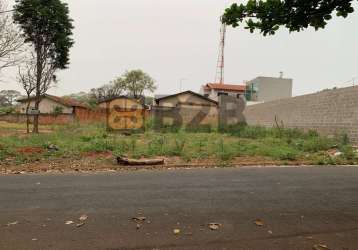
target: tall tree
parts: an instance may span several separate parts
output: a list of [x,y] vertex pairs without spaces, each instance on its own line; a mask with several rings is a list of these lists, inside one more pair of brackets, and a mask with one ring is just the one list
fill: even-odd
[[263,35],[274,35],[277,30],[282,26],[286,27],[291,32],[298,32],[311,27],[315,28],[316,30],[325,28],[329,20],[331,20],[334,15],[346,18],[349,14],[355,12],[352,3],[356,0],[265,0],[248,0],[246,4],[232,4],[231,7],[226,10],[222,18],[223,23],[236,27],[240,25],[240,23],[245,23],[245,29],[249,29],[251,33],[258,29]]
[[14,66],[21,60],[21,48],[23,44],[23,40],[21,36],[17,27],[13,23],[11,16],[8,12],[4,12],[6,9],[4,2],[0,0],[0,12],[2,12],[0,15],[0,74],[3,69]]
[[124,74],[120,80],[123,84],[125,84],[128,95],[129,95],[135,98],[139,98],[144,96],[144,92],[146,91],[153,92],[156,90],[155,81],[146,73],[145,73],[141,70],[131,70],[133,71],[128,71]]
[[24,90],[26,94],[27,98],[26,115],[27,134],[28,133],[30,132],[29,126],[30,124],[29,112],[30,106],[31,101],[30,100],[31,95],[32,95],[36,88],[36,62],[34,56],[31,57],[31,58],[25,61],[24,61],[23,65],[19,66],[18,71],[18,75],[17,79],[20,85]]
[[90,94],[90,96],[98,101],[101,101],[110,98],[117,97],[123,94],[126,89],[125,90],[125,86],[122,80],[118,78],[118,79],[115,80],[98,88],[91,89]]
[[0,95],[5,102],[4,101],[5,106],[12,106],[17,98],[21,96],[21,93],[19,91],[13,90],[2,90],[1,92],[0,90]]
[[[72,38],[73,22],[70,18],[68,6],[60,0],[15,0],[15,6],[14,19],[16,23],[20,25],[26,42],[32,44],[36,61],[35,72],[36,70],[35,107],[38,110],[41,97],[50,87],[52,82],[56,80],[56,74],[57,70],[68,68],[69,60],[69,52],[74,43]],[[36,114],[34,120],[34,133],[38,133],[38,122],[39,118]]]

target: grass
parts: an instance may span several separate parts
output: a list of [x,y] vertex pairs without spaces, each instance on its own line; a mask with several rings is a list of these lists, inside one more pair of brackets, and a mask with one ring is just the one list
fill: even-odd
[[[195,160],[211,160],[223,163],[229,163],[238,157],[260,157],[279,162],[301,162],[318,165],[329,164],[353,164],[358,163],[357,154],[350,145],[345,135],[332,139],[320,136],[312,130],[306,133],[296,129],[270,129],[259,127],[240,126],[227,128],[220,132],[211,130],[210,134],[204,131],[168,130],[163,133],[156,132],[150,130],[142,134],[135,134],[128,136],[107,132],[104,125],[88,125],[70,124],[72,125],[47,127],[53,132],[27,136],[15,134],[0,136],[0,162],[10,158],[15,163],[20,163],[57,158],[77,158],[89,153],[113,152],[114,155],[126,155],[134,158],[163,156],[168,157],[178,157],[188,162]],[[43,153],[25,154],[19,152],[27,148],[43,148]],[[330,156],[327,151],[336,147],[342,154],[337,157]],[[23,129],[16,125],[6,127],[0,124],[0,130],[10,130]],[[60,150],[51,152],[46,149],[52,144],[56,145]]]

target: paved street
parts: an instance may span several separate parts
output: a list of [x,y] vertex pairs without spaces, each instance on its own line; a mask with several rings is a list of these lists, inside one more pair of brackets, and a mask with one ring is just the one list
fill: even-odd
[[[315,244],[323,244],[334,250],[351,250],[358,249],[358,167],[306,167],[304,168],[264,168],[175,170],[161,171],[145,171],[122,173],[48,175],[26,175],[0,176],[0,249],[27,250],[59,249],[63,250],[94,249],[114,250],[122,249],[230,249],[273,250],[277,249],[294,250],[311,250]],[[89,215],[83,226],[77,227],[78,219],[82,214]],[[138,224],[130,219],[139,216],[145,216],[147,220]],[[209,230],[208,223],[221,223],[219,230]],[[255,219],[261,219],[265,225],[261,227],[254,224]],[[181,229],[180,234],[174,235],[173,229]],[[74,221],[72,225],[65,225],[65,221]]]

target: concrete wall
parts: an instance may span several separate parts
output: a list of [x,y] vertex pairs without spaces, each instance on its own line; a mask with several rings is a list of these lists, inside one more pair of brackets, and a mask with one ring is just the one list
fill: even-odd
[[243,112],[245,108],[245,101],[244,97],[239,98],[232,96],[220,96],[219,99],[219,125],[222,127],[226,127],[224,126],[239,124],[245,122],[245,117],[243,116]]
[[105,108],[98,108],[94,110],[79,107],[75,107],[74,114],[76,118],[76,120],[82,123],[105,123],[107,119],[107,109]]
[[275,122],[275,116],[277,116],[278,120],[283,122],[286,127],[307,129],[314,129],[323,134],[331,136],[342,133],[347,133],[353,142],[358,143],[358,86],[339,89],[323,91],[315,94],[306,95],[264,103],[246,107],[244,113],[246,121],[249,125],[253,125],[274,126]]
[[256,83],[258,86],[259,90],[256,101],[261,102],[267,102],[282,99],[293,97],[292,96],[293,79],[278,78],[268,77],[258,77],[253,80],[248,82],[248,84]]
[[[47,98],[43,98],[40,103],[39,106],[40,113],[45,114],[49,114],[53,113],[55,107],[62,107],[63,111],[63,114],[72,114],[73,112],[73,108],[71,107],[65,106],[52,100]],[[27,104],[26,102],[24,103],[20,103],[19,108],[20,113],[25,114],[26,114],[26,110]],[[30,109],[31,107],[34,108],[35,106],[35,101],[31,101],[30,104]]]

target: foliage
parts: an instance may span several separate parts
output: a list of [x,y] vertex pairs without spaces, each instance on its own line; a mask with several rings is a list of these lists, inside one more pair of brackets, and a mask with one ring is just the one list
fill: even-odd
[[225,10],[225,12],[222,18],[223,23],[236,27],[245,22],[245,29],[249,29],[251,33],[258,29],[263,35],[274,35],[277,30],[282,26],[286,27],[291,32],[298,32],[311,27],[315,28],[316,30],[325,28],[329,20],[331,20],[333,15],[346,18],[351,13],[355,11],[352,5],[353,0],[344,0],[340,1],[332,0],[270,0],[263,1],[253,0],[248,0],[246,4],[239,4],[235,3]]
[[12,106],[16,100],[17,98],[21,96],[21,93],[19,91],[13,90],[4,90],[0,91],[0,106]]
[[15,0],[16,4],[15,6],[14,21],[19,24],[24,33],[25,42],[33,44],[35,51],[47,60],[57,69],[62,69],[66,68],[69,62],[69,51],[74,43],[71,37],[73,28],[72,21],[69,17],[69,10],[67,4],[59,0]]
[[[91,98],[100,101],[121,96],[121,95],[125,95],[137,98],[143,97],[145,91],[153,92],[157,88],[154,84],[154,80],[147,74],[140,70],[134,70],[126,72],[121,76],[112,81],[108,84],[102,85],[101,87],[92,89],[89,94]],[[145,98],[146,104],[152,104],[152,98]]]
[[117,97],[123,94],[126,89],[125,85],[124,84],[120,79],[116,79],[116,80],[111,82],[108,84],[102,85],[101,87],[97,88],[91,89],[90,94],[91,99],[94,99],[98,101],[101,101],[112,98]]
[[1,107],[0,105],[0,114],[8,114],[15,113],[15,108],[13,106],[9,106]]
[[[242,134],[210,132],[190,132],[179,130],[173,133],[169,131],[164,134],[149,130],[145,133],[128,136],[107,133],[105,126],[98,124],[87,125],[71,124],[64,126],[53,126],[53,132],[23,137],[19,140],[19,135],[0,136],[0,145],[2,145],[1,155],[3,159],[10,157],[16,157],[19,162],[32,161],[40,157],[44,159],[56,157],[80,157],[85,153],[92,153],[111,152],[116,155],[124,155],[135,158],[164,156],[165,157],[179,157],[182,161],[209,160],[227,165],[237,157],[251,157],[255,160],[261,161],[266,160],[273,161],[279,164],[295,164],[299,163],[310,164],[349,164],[358,163],[358,156],[351,146],[339,144],[341,138],[331,139],[319,136],[311,132],[305,133],[287,129],[284,133],[278,133],[276,129],[269,129],[244,127]],[[18,149],[25,147],[42,147],[46,150],[46,145],[55,144],[60,150],[52,154],[46,151],[35,158],[17,153]],[[342,155],[334,157],[328,153],[331,149],[341,151]],[[253,136],[254,130],[259,131],[260,136]],[[16,128],[11,128],[11,132],[22,128],[17,126]]]
[[55,106],[53,109],[52,113],[56,115],[59,115],[63,113],[63,107],[59,106]]
[[74,93],[69,95],[63,96],[63,98],[67,98],[76,100],[80,102],[81,103],[87,104],[88,106],[92,108],[96,108],[97,104],[97,99],[93,97],[90,93],[82,92],[78,92],[80,93]]
[[130,71],[127,71],[121,78],[117,79],[117,82],[122,82],[127,90],[127,94],[132,97],[137,98],[144,96],[144,92],[147,91],[153,92],[156,90],[155,81],[146,73],[141,70],[134,70]]
[[[72,21],[69,16],[69,10],[67,4],[59,0],[15,0],[14,13],[14,20],[21,28],[25,43],[31,44],[31,59],[29,62],[28,71],[36,84],[35,91],[36,96],[35,101],[35,109],[39,108],[40,99],[52,85],[51,84],[57,80],[56,75],[56,70],[68,68],[69,60],[69,52],[74,43],[72,36],[72,32],[73,28]],[[38,134],[38,115],[35,115],[34,122],[34,132]]]

